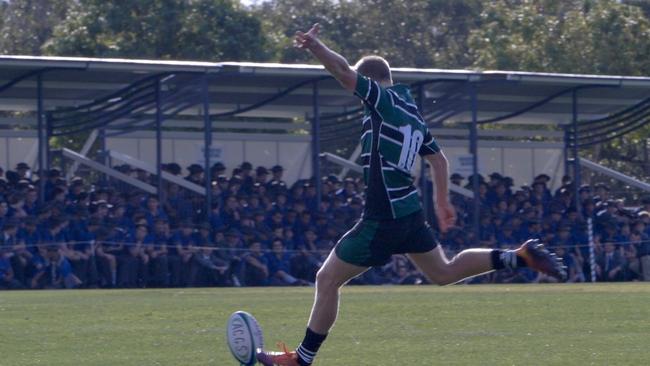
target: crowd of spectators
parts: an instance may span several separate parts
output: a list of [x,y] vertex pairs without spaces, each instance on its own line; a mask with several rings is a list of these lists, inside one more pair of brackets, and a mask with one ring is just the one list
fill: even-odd
[[[313,180],[300,180],[289,186],[284,182],[282,166],[254,168],[245,162],[227,174],[224,164],[215,163],[210,171],[213,201],[210,212],[205,212],[204,197],[165,181],[160,197],[144,193],[118,181],[100,177],[93,182],[78,176],[65,180],[60,170],[52,169],[44,173],[44,201],[39,200],[41,184],[25,162],[6,172],[0,168],[0,288],[60,288],[204,286],[313,286],[316,272],[340,236],[350,228],[363,211],[363,179],[346,178],[342,180],[333,175],[323,178],[320,201]],[[458,212],[457,226],[439,238],[450,255],[468,247],[511,248],[530,238],[540,238],[563,257],[573,282],[591,280],[586,218],[593,218],[597,279],[601,281],[650,280],[650,199],[645,199],[633,210],[611,196],[607,185],[580,186],[580,207],[576,207],[571,179],[565,177],[562,187],[551,193],[548,187],[549,176],[537,176],[532,185],[514,189],[512,179],[494,173],[486,180],[479,176],[480,194],[480,228],[476,235],[473,229],[473,201],[454,193],[451,200]],[[395,256],[387,266],[373,268],[353,282],[360,284],[418,284],[427,282],[403,256]],[[550,280],[525,269],[477,277],[469,282],[529,282]],[[156,177],[144,171],[124,165],[115,169],[156,186]],[[186,180],[203,185],[205,176],[202,166],[194,164],[187,167]],[[175,175],[183,175],[179,164],[164,164],[163,170]],[[455,173],[451,178],[452,184],[463,185],[465,178]],[[466,184],[471,187],[474,177],[468,177]]]
[[[628,202],[612,196],[610,187],[603,183],[581,185],[578,190],[579,198],[575,198],[576,188],[570,176],[563,177],[561,186],[553,192],[548,187],[550,177],[545,174],[538,175],[530,186],[515,188],[512,179],[493,172],[486,180],[479,175],[480,208],[478,234],[472,228],[474,201],[452,193],[452,201],[459,215],[459,226],[443,237],[443,242],[449,250],[455,251],[475,245],[488,248],[514,248],[527,239],[537,238],[562,257],[568,270],[568,282],[591,281],[592,270],[589,243],[589,223],[591,220],[595,264],[594,270],[597,281],[628,281],[641,280],[650,281],[650,195],[637,202]],[[504,271],[477,278],[474,282],[526,282],[553,281],[549,278],[523,269],[516,271]],[[458,174],[451,174],[451,184],[463,185],[464,179]],[[465,187],[472,188],[475,179],[471,175],[467,180]]]

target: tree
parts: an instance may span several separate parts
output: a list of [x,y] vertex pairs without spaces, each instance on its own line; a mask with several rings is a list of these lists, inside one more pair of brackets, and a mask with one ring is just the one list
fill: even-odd
[[242,7],[239,3],[232,0],[148,0],[113,2],[98,0],[80,0],[70,11],[65,21],[55,29],[54,36],[45,47],[47,54],[83,56],[167,59],[184,59],[222,61],[226,59],[231,60],[263,60],[267,58],[266,45],[266,38],[262,32],[261,23]]
[[224,61],[265,61],[269,59],[271,53],[268,49],[267,38],[262,29],[261,21],[253,16],[250,12],[238,6],[232,0],[201,0],[190,3],[192,6],[188,7],[183,20],[183,25],[178,37],[178,41],[182,47],[183,58],[192,59],[210,59]]
[[610,0],[580,1],[565,2],[557,0],[531,1],[522,0],[500,0],[489,3],[481,14],[481,26],[471,32],[469,42],[474,58],[473,67],[491,69],[596,74],[641,75],[650,73],[650,23],[639,8],[618,3]]
[[73,0],[48,1],[26,0],[13,0],[9,2],[0,1],[0,54],[10,54],[41,55],[41,46],[51,37],[55,25],[63,20]]
[[255,7],[253,11],[262,19],[276,49],[276,60],[284,62],[313,62],[309,55],[292,49],[291,40],[296,30],[307,28],[316,21],[323,25],[323,38],[329,45],[352,61],[368,54],[376,54],[386,57],[393,66],[412,67],[448,67],[459,68],[471,64],[466,42],[470,30],[476,27],[476,20],[482,8],[482,2],[477,0],[437,0],[433,1],[377,0],[344,1],[322,0],[312,1],[300,0],[274,0]]
[[2,29],[4,25],[6,14],[5,12],[8,5],[6,2],[0,2],[0,29]]
[[[540,1],[514,0],[499,0],[489,3],[481,14],[481,26],[471,32],[469,43],[474,57],[474,67],[488,69],[570,73],[625,75],[648,75],[650,71],[650,24],[642,8],[609,0],[575,1],[544,0]],[[644,163],[644,145],[650,133],[650,125],[602,145],[593,147],[582,152],[591,158],[630,175],[641,177],[650,175]]]

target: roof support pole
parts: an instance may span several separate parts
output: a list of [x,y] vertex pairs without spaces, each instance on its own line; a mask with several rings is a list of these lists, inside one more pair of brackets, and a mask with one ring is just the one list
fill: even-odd
[[314,185],[316,189],[316,210],[320,210],[322,189],[320,162],[320,122],[319,99],[319,88],[318,81],[313,82],[313,91],[312,95],[313,99],[312,134],[312,175],[314,179]]
[[580,160],[578,148],[578,90],[574,89],[572,93],[572,118],[573,140],[573,160],[574,190],[576,209],[580,217],[582,217],[582,213],[579,190],[581,185],[580,168]]
[[[429,181],[427,178],[427,165],[425,159],[421,158],[420,161],[420,190],[422,197],[422,203],[424,215],[427,221],[431,221],[431,215],[432,191],[429,187]],[[423,114],[424,89],[422,85],[418,85],[417,90],[417,106],[419,111]]]
[[471,103],[472,121],[470,128],[470,152],[472,155],[472,166],[473,172],[472,189],[474,194],[473,207],[473,228],[475,236],[475,241],[479,239],[480,206],[479,181],[478,156],[478,127],[477,104],[477,92],[475,83],[469,83]]
[[646,138],[643,142],[643,173],[647,176],[650,172],[650,138]]
[[563,150],[564,172],[564,176],[570,175],[569,174],[569,160],[570,138],[570,132],[569,127],[570,126],[566,125],[562,128],[564,129],[564,134],[563,141],[564,143]]
[[46,118],[45,121],[45,139],[44,144],[45,148],[44,163],[45,174],[47,175],[51,166],[52,155],[51,151],[50,140],[51,135],[52,137],[53,128],[50,120]]
[[202,82],[202,96],[204,128],[204,171],[205,187],[206,191],[204,212],[205,220],[209,222],[210,215],[212,208],[212,190],[211,185],[212,181],[211,172],[211,163],[210,159],[211,155],[212,135],[212,125],[210,115],[209,87],[208,80],[208,75],[207,73],[203,75]]
[[161,81],[159,78],[156,82],[155,96],[156,112],[155,120],[156,136],[156,165],[157,193],[158,199],[162,206],[164,197],[162,183],[163,185],[162,172],[162,121],[163,119],[161,105],[162,100],[161,95]]
[[[106,137],[106,129],[102,127],[103,128],[99,128],[98,135],[99,145],[99,160],[102,165],[108,166],[107,152]],[[108,174],[101,174],[101,184],[104,186],[108,185]]]
[[42,205],[45,201],[45,184],[47,176],[45,169],[46,151],[46,128],[44,119],[42,73],[37,74],[37,116],[38,152],[39,180],[39,199]]

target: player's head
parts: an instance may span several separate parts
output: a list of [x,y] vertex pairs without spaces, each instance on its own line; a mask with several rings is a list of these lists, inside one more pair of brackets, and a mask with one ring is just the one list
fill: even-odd
[[383,58],[379,56],[365,56],[359,60],[355,66],[356,71],[364,76],[369,78],[382,84],[387,83],[392,85],[392,76],[390,66],[388,62]]

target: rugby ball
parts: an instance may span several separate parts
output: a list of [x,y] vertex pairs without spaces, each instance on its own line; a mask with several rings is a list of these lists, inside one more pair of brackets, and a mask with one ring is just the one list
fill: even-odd
[[264,349],[263,336],[261,328],[255,318],[249,313],[242,311],[238,311],[230,315],[227,325],[227,340],[230,351],[235,358],[242,365],[249,366],[257,364],[256,354],[259,350]]

